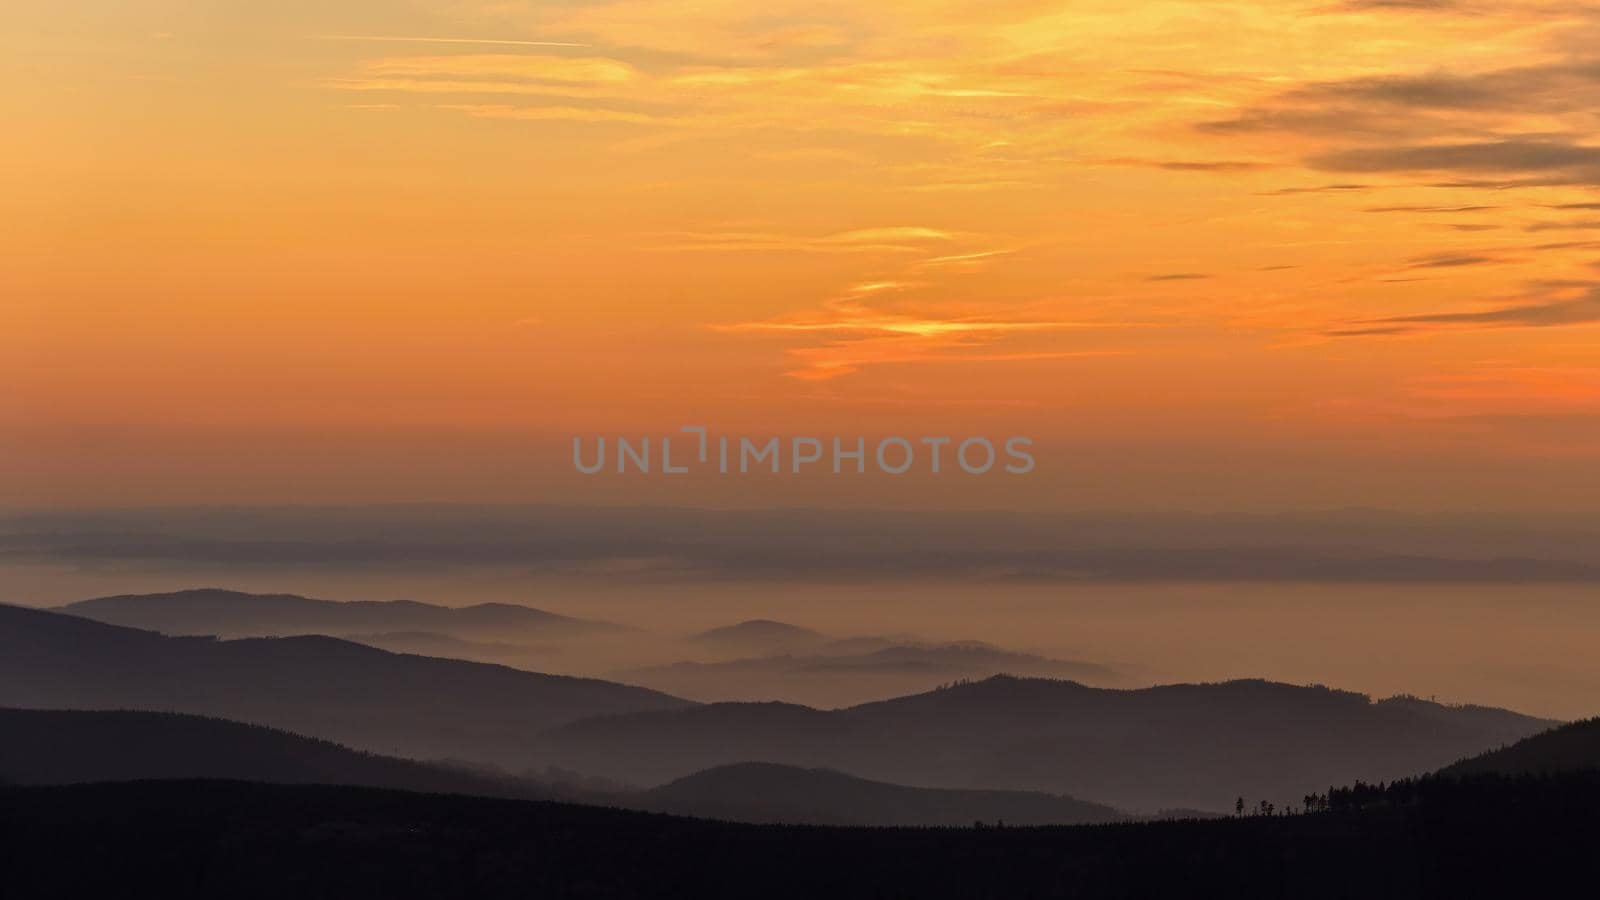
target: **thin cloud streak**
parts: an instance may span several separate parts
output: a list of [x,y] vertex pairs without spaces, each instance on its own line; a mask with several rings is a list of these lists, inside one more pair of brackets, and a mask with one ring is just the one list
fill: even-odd
[[461,38],[416,36],[359,35],[312,35],[312,40],[391,43],[422,43],[546,47],[584,48],[593,46],[592,44],[573,42],[502,39]]
[[711,325],[713,330],[725,333],[813,334],[836,336],[823,344],[789,349],[789,354],[805,364],[784,374],[804,380],[821,381],[855,373],[866,367],[890,363],[957,362],[1004,362],[1053,360],[1123,353],[1111,350],[1011,350],[997,345],[1011,337],[1029,333],[1138,327],[1132,323],[948,313],[910,309],[883,310],[867,305],[857,292],[824,303],[822,310],[815,315]]
[[760,232],[687,232],[662,235],[680,241],[653,248],[668,251],[785,251],[819,253],[863,253],[880,252],[911,253],[930,242],[944,243],[954,240],[960,235],[950,231],[922,226],[885,226],[844,231],[818,236],[807,236]]

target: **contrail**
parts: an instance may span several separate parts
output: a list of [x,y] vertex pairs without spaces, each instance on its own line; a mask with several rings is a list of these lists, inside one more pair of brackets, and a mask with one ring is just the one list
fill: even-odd
[[591,47],[592,44],[569,42],[493,39],[423,37],[399,36],[337,35],[314,35],[313,39],[349,41],[439,43],[552,47]]

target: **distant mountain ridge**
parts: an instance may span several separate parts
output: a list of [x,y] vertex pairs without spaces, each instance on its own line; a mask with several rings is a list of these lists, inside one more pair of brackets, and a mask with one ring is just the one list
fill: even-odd
[[876,782],[941,789],[1022,791],[1064,795],[1140,813],[1169,808],[1230,810],[1237,795],[1283,804],[1332,785],[1413,776],[1530,735],[1555,723],[1484,707],[1449,707],[1407,697],[1374,702],[1360,693],[1253,681],[1112,690],[1047,679],[998,677],[831,711],[785,703],[724,703],[702,706],[659,692],[604,681],[545,675],[498,666],[396,654],[325,636],[231,640],[165,636],[48,611],[0,606],[0,706],[40,708],[130,708],[196,713],[277,727],[369,751],[421,759],[456,758],[522,771],[552,766],[633,785],[661,785],[708,769],[756,760],[808,769],[828,769]]
[[485,603],[461,607],[450,607],[408,600],[381,601],[330,601],[289,594],[259,594],[214,588],[202,588],[164,593],[117,595],[89,599],[57,607],[56,611],[112,624],[158,631],[166,634],[265,635],[359,632],[375,633],[419,631],[498,632],[521,630],[564,636],[620,631],[624,626],[569,617],[525,606],[502,603]]
[[751,619],[731,625],[714,628],[689,636],[688,641],[711,646],[739,650],[755,650],[770,651],[813,646],[827,641],[829,636],[817,631],[788,623],[767,619]]
[[[1123,690],[1093,688],[1075,682],[1001,677],[834,711],[777,703],[727,703],[582,720],[560,727],[548,737],[557,759],[581,761],[586,772],[636,783],[658,784],[717,766],[752,760],[849,772],[864,778],[939,788],[1024,790],[1063,794],[1136,812],[1178,807],[1218,811],[1230,808],[1238,795],[1283,803],[1333,784],[1407,777],[1542,730],[1553,723],[1502,710],[1444,706],[1407,698],[1374,702],[1362,694],[1252,680]],[[625,749],[651,747],[647,755]]]
[[582,718],[689,706],[691,702],[647,689],[598,680],[541,674],[489,664],[392,653],[337,638],[314,636],[219,640],[209,637],[172,637],[50,611],[0,605],[0,706],[77,709],[128,708],[196,713],[273,726],[367,750],[418,758],[458,758],[502,765],[519,771],[532,765],[543,731]]
[[936,643],[874,639],[829,640],[798,651],[714,661],[685,661],[615,671],[611,677],[702,701],[743,700],[777,697],[827,709],[920,692],[954,681],[1004,675],[1060,678],[1114,685],[1124,677],[1113,668],[1099,664],[1010,651],[977,641]]

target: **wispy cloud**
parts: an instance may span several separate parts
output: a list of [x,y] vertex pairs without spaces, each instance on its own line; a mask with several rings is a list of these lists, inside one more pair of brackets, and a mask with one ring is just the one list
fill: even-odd
[[915,264],[921,268],[976,268],[990,263],[1015,251],[1002,250],[987,250],[931,257],[919,261]]
[[1305,194],[1336,194],[1366,192],[1374,189],[1374,185],[1354,183],[1337,183],[1333,184],[1279,188],[1271,191],[1261,192],[1265,196],[1291,196]]
[[509,79],[566,84],[620,84],[638,78],[638,70],[623,61],[602,57],[500,54],[469,54],[465,55],[388,57],[372,61],[362,66],[365,72],[376,77],[424,77]]
[[1505,261],[1503,258],[1495,255],[1478,253],[1445,253],[1425,255],[1413,258],[1407,262],[1407,269],[1443,269],[1490,265]]
[[739,231],[713,232],[680,232],[660,235],[669,242],[656,246],[658,250],[717,252],[782,251],[821,253],[866,253],[879,252],[908,253],[917,252],[931,243],[947,242],[955,239],[958,234],[941,229],[921,226],[888,226],[850,230],[815,236]]
[[[605,104],[630,105],[623,89],[640,76],[628,63],[608,58],[509,54],[465,54],[444,56],[387,57],[363,63],[358,74],[324,81],[326,87],[344,91],[389,94],[457,95],[463,98],[485,95],[563,98],[570,103],[590,103],[603,110]],[[638,121],[662,119],[642,109],[634,109]],[[475,107],[464,104],[456,108],[469,112]]]
[[1368,208],[1363,211],[1370,213],[1409,213],[1442,214],[1488,211],[1500,208],[1496,206],[1482,205],[1440,206],[1426,206],[1412,205],[1410,206],[1392,206]]
[[645,114],[626,111],[589,107],[561,106],[527,106],[484,104],[441,104],[436,108],[466,113],[471,116],[481,118],[533,121],[563,121],[597,123],[658,124],[661,120]]
[[422,43],[509,46],[522,46],[548,48],[580,48],[593,46],[585,43],[558,41],[418,36],[366,35],[349,35],[327,34],[311,36],[317,40],[365,42],[372,43]]
[[1039,315],[1039,311],[996,304],[964,309],[907,300],[888,306],[879,302],[883,296],[917,286],[898,282],[856,284],[813,311],[782,317],[712,325],[713,330],[729,333],[811,336],[826,339],[821,343],[789,348],[787,352],[803,364],[786,374],[803,380],[828,380],[886,363],[943,362],[1012,362],[1106,355],[1117,351],[1101,349],[1044,349],[1009,346],[1005,342],[1020,335],[1133,326],[1129,323],[1071,319]]
[[1278,163],[1253,160],[1176,160],[1125,158],[1107,160],[1107,164],[1145,167],[1172,171],[1223,174],[1257,172],[1278,168]]

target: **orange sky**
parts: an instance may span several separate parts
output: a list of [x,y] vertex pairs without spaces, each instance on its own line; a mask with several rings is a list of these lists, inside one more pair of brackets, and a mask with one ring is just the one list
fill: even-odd
[[[1600,498],[1600,51],[1600,13],[1575,3],[1398,0],[1210,2],[588,2],[21,2],[0,23],[0,384],[0,503],[19,505],[425,499],[1258,507],[1321,505],[1596,507]],[[570,472],[571,434],[666,433],[686,423],[745,433],[1028,435],[1040,442],[1040,470],[1027,485],[690,485],[584,480]]]

